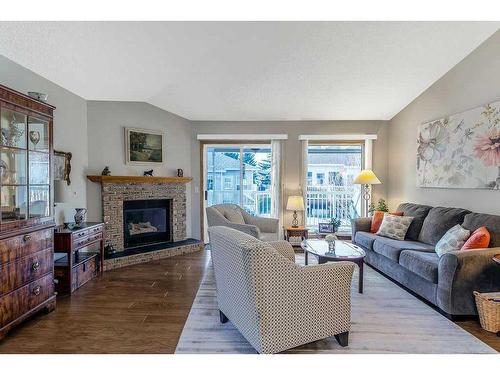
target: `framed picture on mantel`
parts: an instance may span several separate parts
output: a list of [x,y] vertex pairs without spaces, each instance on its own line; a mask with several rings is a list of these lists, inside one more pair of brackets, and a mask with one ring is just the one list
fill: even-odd
[[164,161],[164,151],[163,138],[164,134],[162,131],[132,128],[125,128],[125,135],[126,163],[130,165],[139,165],[162,164]]

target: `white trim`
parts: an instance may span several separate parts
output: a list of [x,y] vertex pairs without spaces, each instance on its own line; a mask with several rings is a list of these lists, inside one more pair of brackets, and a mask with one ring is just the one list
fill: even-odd
[[243,140],[247,141],[256,140],[284,140],[288,139],[288,134],[197,134],[197,140]]
[[377,140],[377,134],[330,134],[328,135],[299,135],[298,140],[310,140],[314,141],[329,140],[346,140],[350,141],[357,140]]
[[373,140],[369,139],[366,139],[364,143],[364,169],[372,169],[373,148]]

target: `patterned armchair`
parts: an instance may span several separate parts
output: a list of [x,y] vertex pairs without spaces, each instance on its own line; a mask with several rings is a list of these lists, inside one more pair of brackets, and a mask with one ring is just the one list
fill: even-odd
[[294,254],[292,246],[287,241],[263,242],[249,235],[227,227],[210,227],[209,232],[221,323],[231,321],[255,349],[260,353],[275,353],[334,335],[340,345],[347,346],[350,326],[350,289],[354,265],[350,262],[340,262],[309,266],[300,266],[294,263]]
[[240,206],[233,204],[219,204],[206,208],[207,218],[209,227],[216,226],[224,226],[232,228],[248,234],[264,241],[272,241],[280,239],[279,220],[272,218],[264,218],[251,215],[244,210]]

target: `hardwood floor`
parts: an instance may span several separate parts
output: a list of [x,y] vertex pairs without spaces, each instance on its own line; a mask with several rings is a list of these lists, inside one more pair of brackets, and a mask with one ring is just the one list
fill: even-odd
[[[0,342],[0,353],[173,353],[176,346],[210,257],[208,250],[174,257],[148,263],[105,272],[103,276],[90,282],[71,296],[58,299],[56,310],[50,314],[37,316],[11,331],[7,337]],[[469,321],[456,323],[495,349],[500,352],[500,339],[494,334],[482,330],[477,322]]]
[[50,314],[38,316],[13,330],[0,343],[0,353],[173,353],[188,315],[209,258],[208,251],[203,251],[105,272],[101,278],[94,279],[77,291],[70,297],[58,298],[56,310]]

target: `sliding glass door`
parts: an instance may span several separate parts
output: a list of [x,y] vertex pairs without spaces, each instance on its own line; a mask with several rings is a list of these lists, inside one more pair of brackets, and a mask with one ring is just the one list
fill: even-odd
[[[252,215],[270,217],[272,205],[271,182],[272,170],[272,161],[271,146],[266,144],[256,145],[240,144],[236,145],[204,145],[204,185],[205,193],[204,206],[207,207],[218,204],[236,204],[240,206]],[[205,231],[208,225],[204,225]]]
[[306,198],[307,202],[306,217],[306,224],[308,228],[318,230],[318,223],[329,222],[331,218],[337,218],[341,220],[340,232],[350,232],[351,227],[350,220],[360,216],[362,203],[360,185],[352,184],[355,177],[363,168],[363,145],[355,143],[349,144],[313,144],[309,143],[308,148]]

